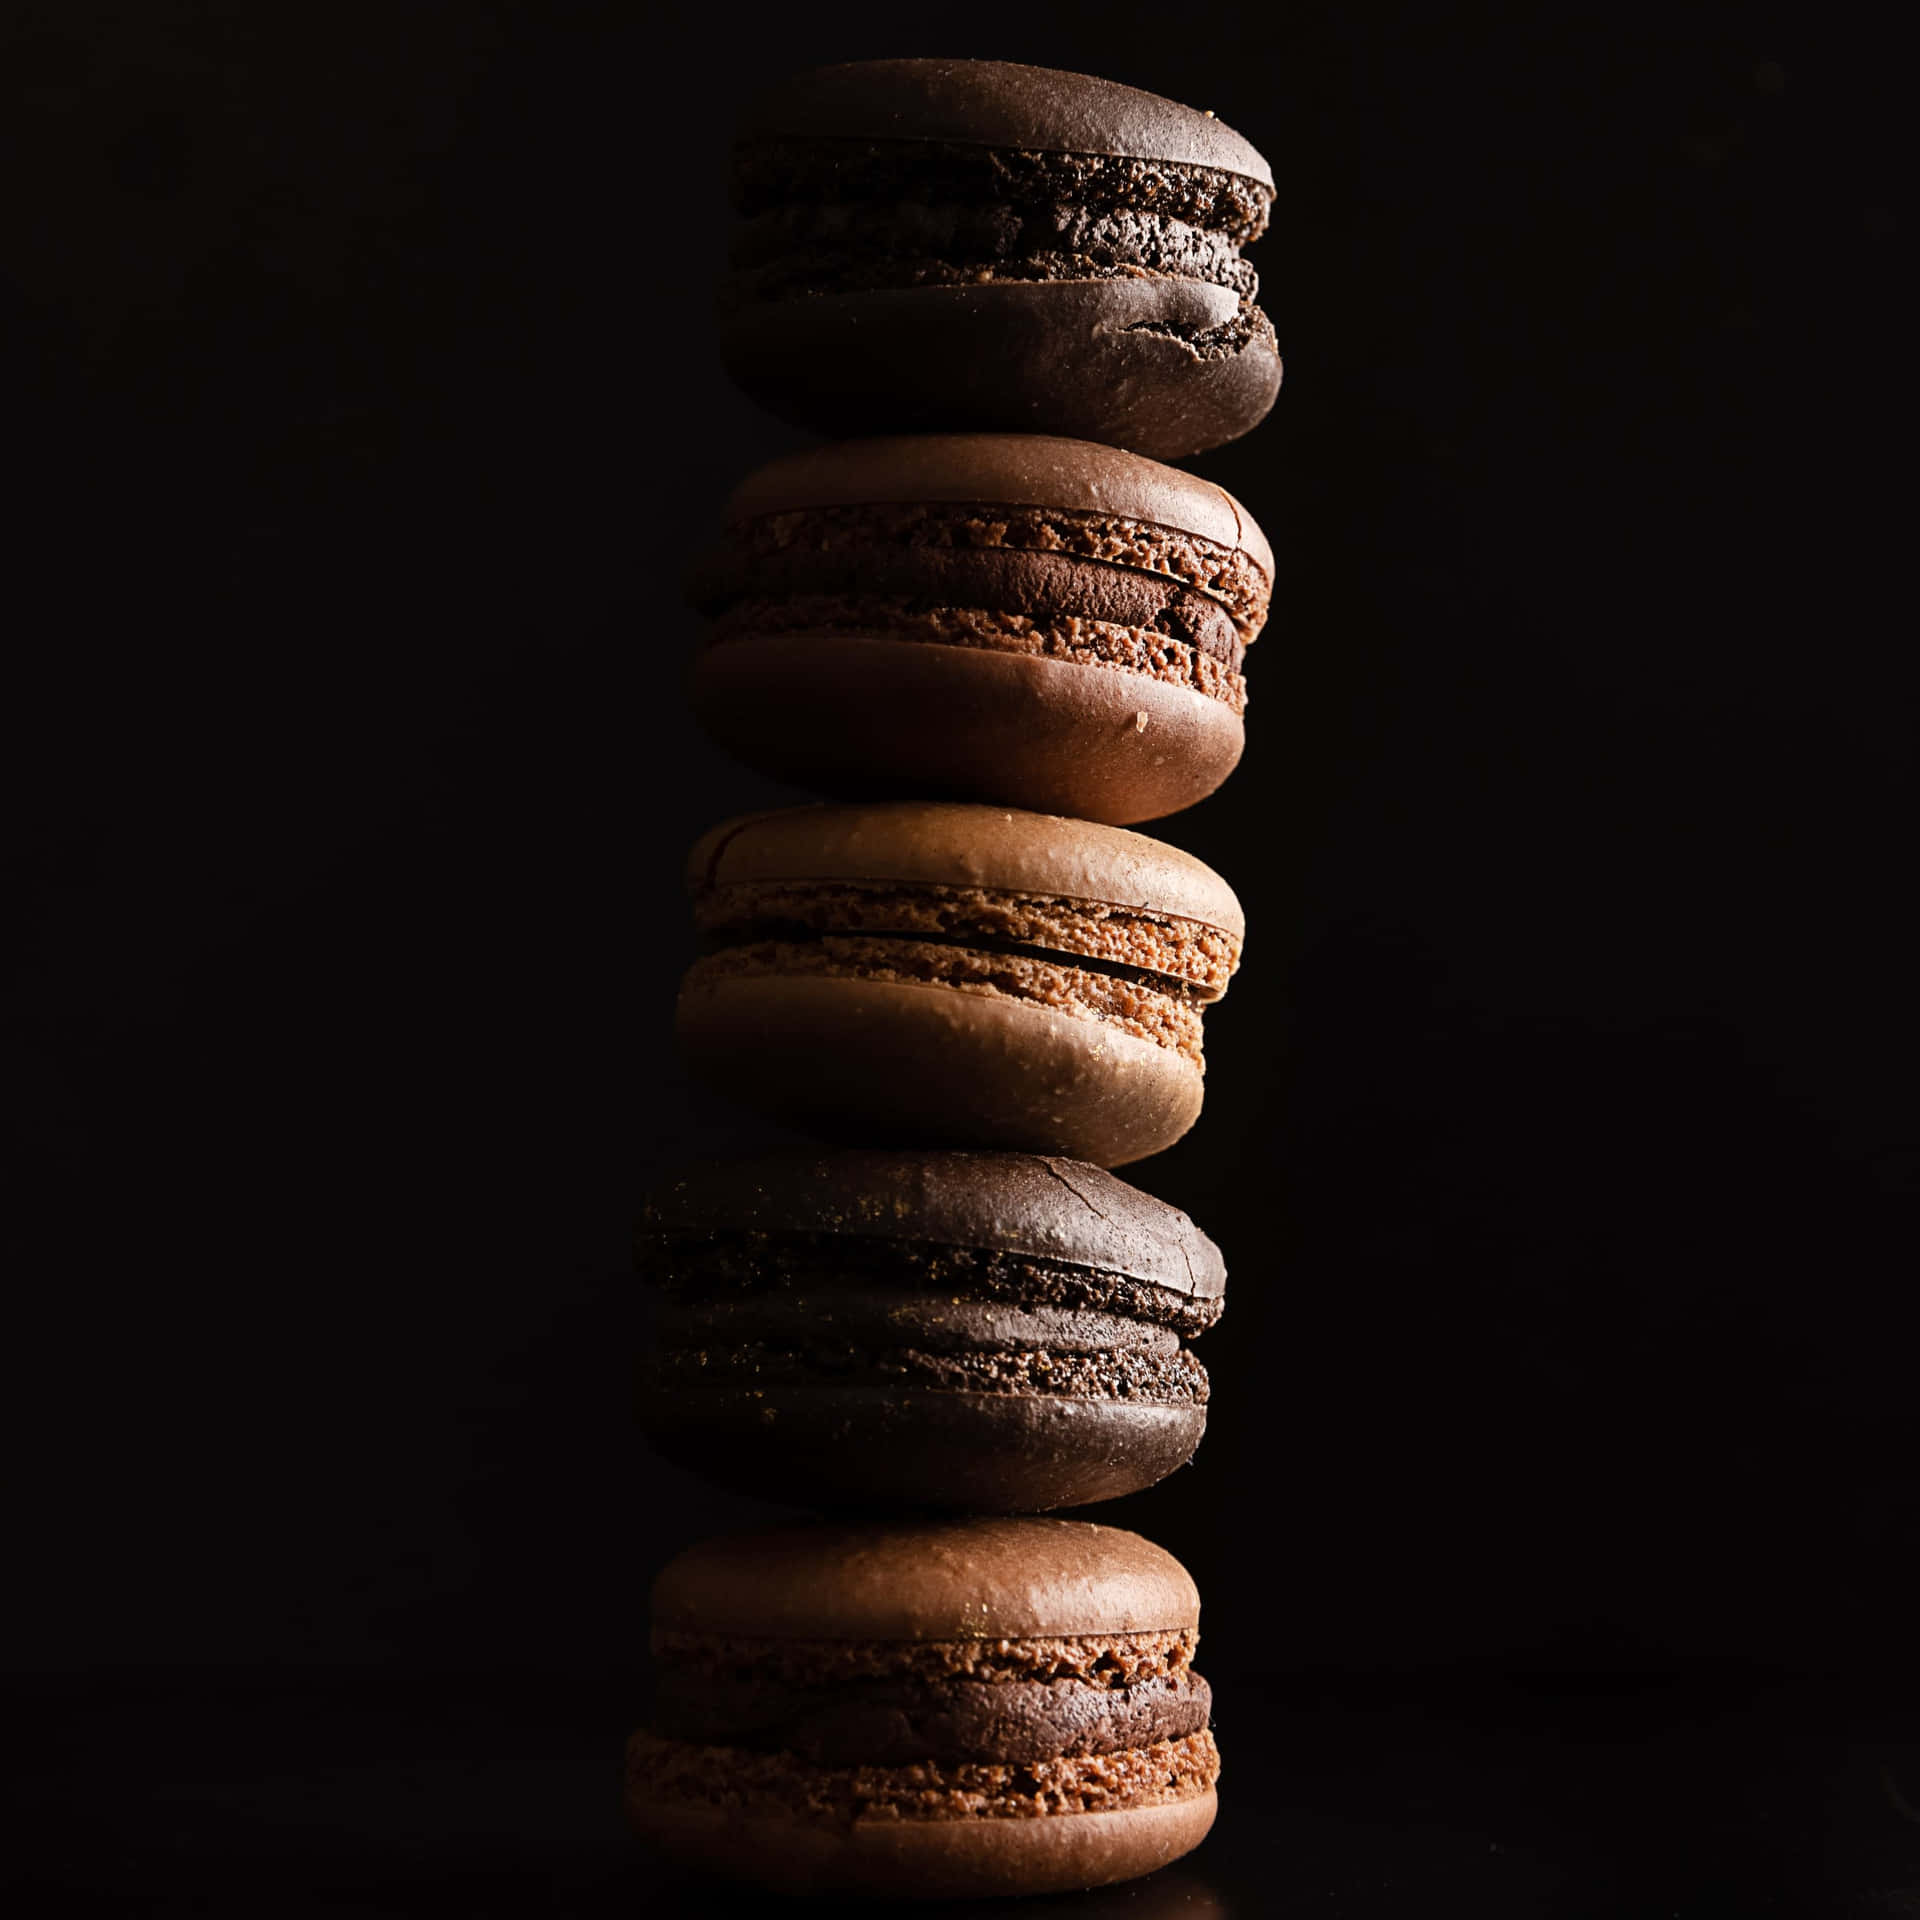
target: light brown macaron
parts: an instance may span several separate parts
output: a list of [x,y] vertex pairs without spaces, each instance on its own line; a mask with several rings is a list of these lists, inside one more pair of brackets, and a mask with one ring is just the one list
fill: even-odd
[[1197,1119],[1203,1099],[1202,1011],[1225,991],[1243,949],[1244,915],[1228,884],[1193,856],[1121,828],[983,806],[898,802],[789,809],[727,822],[697,842],[688,864],[696,926],[710,946],[683,981],[676,1026],[690,1068],[722,1092],[800,1129],[871,1145],[979,1146],[1069,1156],[1112,1168],[1171,1146]]
[[1257,523],[1232,495],[1206,480],[1101,444],[1033,435],[906,436],[834,444],[769,463],[733,494],[722,539],[694,576],[690,596],[712,616],[689,689],[697,719],[720,745],[771,776],[841,797],[899,793],[994,802],[1118,825],[1158,818],[1200,801],[1231,773],[1244,750],[1245,650],[1267,619],[1275,557]]
[[1113,1883],[1151,1872],[1199,1844],[1213,1821],[1219,1758],[1209,1728],[1211,1692],[1192,1668],[1200,1604],[1190,1576],[1169,1553],[1132,1533],[1075,1521],[1003,1518],[887,1526],[824,1527],[724,1538],[688,1550],[654,1585],[652,1645],[658,1681],[651,1721],[628,1745],[627,1807],[634,1826],[672,1859],[782,1892],[944,1898],[1044,1893]]

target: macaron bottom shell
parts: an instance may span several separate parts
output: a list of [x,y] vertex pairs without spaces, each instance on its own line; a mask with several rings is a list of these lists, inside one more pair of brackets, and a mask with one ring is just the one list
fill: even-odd
[[1217,1817],[1217,1798],[1212,1788],[1181,1799],[1136,1808],[1024,1818],[868,1819],[845,1825],[812,1824],[794,1817],[654,1799],[629,1787],[628,1819],[639,1834],[678,1864],[785,1894],[857,1894],[919,1899],[981,1898],[1052,1893],[1109,1885],[1151,1873],[1198,1847]]
[[644,1417],[650,1440],[661,1455],[710,1481],[754,1496],[815,1508],[897,1505],[914,1509],[1039,1513],[1117,1498],[1153,1485],[1191,1460],[1206,1430],[1205,1406],[966,1392],[901,1393],[886,1388],[783,1387],[759,1393],[686,1389],[649,1396]]
[[717,1091],[807,1132],[873,1144],[986,1147],[1065,1155],[1110,1169],[1172,1146],[1197,1120],[1205,1097],[1202,1068],[1182,1053],[1099,1022],[1029,1002],[947,987],[839,977],[773,974],[703,978],[697,968],[683,986],[677,1012],[678,1040],[690,1067]]
[[690,690],[696,718],[718,745],[776,778],[834,795],[908,794],[980,800],[1119,826],[1159,818],[1193,805],[1215,790],[1236,767],[1245,746],[1244,722],[1224,701],[1137,674],[991,650],[849,634],[768,634],[706,647],[696,660]]
[[1199,280],[1153,276],[1053,282],[1013,281],[875,289],[745,303],[720,317],[719,338],[728,373],[749,396],[783,418],[832,434],[982,430],[1051,435],[1103,442],[1161,460],[1182,460],[1239,438],[1265,419],[1281,388],[1282,364],[1265,317],[1246,311],[1233,289]]

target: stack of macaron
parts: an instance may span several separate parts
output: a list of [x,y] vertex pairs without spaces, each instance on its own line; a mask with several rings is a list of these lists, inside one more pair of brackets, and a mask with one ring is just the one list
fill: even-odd
[[690,1069],[738,1103],[823,1144],[698,1163],[660,1181],[639,1237],[661,1312],[642,1405],[657,1450],[717,1484],[817,1511],[817,1523],[708,1541],[673,1560],[653,1590],[657,1703],[629,1746],[627,1800],[634,1824],[674,1859],[782,1891],[953,1897],[1087,1888],[1148,1873],[1198,1844],[1215,1816],[1208,1687],[1192,1669],[1199,1599],[1184,1568],[1138,1535],[1056,1514],[1146,1488],[1191,1459],[1205,1427],[1208,1376],[1189,1346],[1223,1310],[1221,1253],[1187,1217],[1111,1173],[1180,1139],[1202,1110],[1204,1014],[1239,966],[1245,921],[1228,884],[1194,857],[1130,829],[1212,793],[1242,754],[1246,649],[1266,618],[1274,559],[1251,516],[1224,490],[1169,465],[1256,426],[1275,399],[1281,367],[1241,246],[1263,230],[1274,189],[1261,156],[1211,116],[1108,81],[997,62],[884,60],[802,74],[752,105],[734,154],[736,234],[719,327],[732,377],[773,412],[840,438],[749,475],[691,589],[708,622],[691,681],[698,719],[738,759],[824,799],[718,824],[695,845],[687,872],[700,948],[681,989],[677,1034]]

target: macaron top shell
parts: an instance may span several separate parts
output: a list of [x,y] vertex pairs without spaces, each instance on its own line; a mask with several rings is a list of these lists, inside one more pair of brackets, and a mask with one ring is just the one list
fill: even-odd
[[796,807],[740,817],[709,830],[689,855],[688,884],[693,893],[744,883],[775,881],[861,882],[992,889],[1091,902],[1211,925],[1240,940],[1245,932],[1244,912],[1232,890],[1216,872],[1189,854],[1126,829],[984,806],[907,801],[866,805]]
[[740,138],[831,137],[980,144],[1032,151],[1111,155],[1168,162],[1239,174],[1271,189],[1274,176],[1256,148],[1212,115],[1157,95],[1096,77],[1009,62],[930,59],[887,59],[824,67],[796,75],[765,91],[749,104],[739,124]]
[[1190,1629],[1198,1626],[1199,1595],[1184,1567],[1165,1550],[1131,1532],[1082,1522],[1038,1517],[992,1518],[885,1526],[820,1527],[720,1537],[686,1550],[659,1575],[652,1593],[655,1630],[771,1639],[939,1641],[1072,1636]]
[[795,1234],[903,1241],[1017,1254],[1104,1270],[1197,1299],[1216,1299],[1224,1292],[1226,1271],[1219,1248],[1188,1216],[1095,1166],[1058,1156],[958,1151],[890,1152],[858,1149],[831,1153],[797,1151],[745,1160],[704,1161],[686,1169],[648,1201],[643,1232],[682,1239],[713,1234]]
[[1275,565],[1271,544],[1249,512],[1225,489],[1191,474],[1121,449],[1092,442],[1040,435],[952,434],[900,436],[836,442],[775,460],[748,476],[729,500],[727,519],[735,523],[771,514],[829,507],[908,503],[1026,506],[1121,516],[1170,528],[1244,554],[1271,582]]

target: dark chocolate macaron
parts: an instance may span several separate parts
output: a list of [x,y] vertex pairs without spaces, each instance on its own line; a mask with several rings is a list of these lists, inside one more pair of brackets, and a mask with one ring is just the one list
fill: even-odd
[[1161,817],[1201,800],[1231,773],[1244,748],[1244,651],[1266,619],[1275,562],[1254,519],[1221,487],[1111,446],[1041,436],[945,435],[843,442],[776,461],[750,477],[732,497],[724,539],[692,583],[714,621],[691,678],[695,714],[718,743],[772,776],[839,795],[898,793],[992,801],[1119,825]]
[[780,1891],[952,1898],[1041,1893],[1113,1883],[1153,1871],[1199,1844],[1214,1819],[1219,1757],[1209,1730],[1210,1691],[1191,1667],[1200,1605],[1191,1578],[1169,1553],[1132,1533],[1073,1521],[1003,1518],[879,1528],[822,1528],[724,1538],[690,1549],[667,1567],[653,1587],[652,1643],[658,1683],[650,1724],[629,1742],[626,1804],[635,1827],[675,1859]]
[[1203,1102],[1202,1011],[1224,992],[1240,957],[1245,921],[1222,878],[1190,855],[1125,829],[983,806],[901,802],[796,808],[731,820],[703,837],[689,859],[696,923],[710,947],[684,977],[676,1026],[689,1066],[720,1091],[802,1129],[862,1143],[996,1147],[1120,1165],[1168,1147],[1194,1123]]
[[1182,1341],[1211,1327],[1222,1312],[1225,1269],[1218,1248],[1186,1215],[1084,1162],[1006,1153],[852,1151],[707,1162],[678,1175],[650,1200],[639,1243],[642,1270],[662,1289],[658,1353],[644,1395],[644,1423],[660,1451],[697,1473],[740,1490],[805,1506],[893,1505],[998,1512],[1042,1511],[1119,1497],[1154,1483],[1190,1459],[1205,1430],[1207,1374]]
[[732,181],[739,222],[721,302],[721,351],[736,382],[774,412],[829,433],[972,429],[1072,435],[1175,460],[1239,437],[1266,416],[1281,382],[1280,358],[1242,247],[1264,232],[1274,191],[1270,169],[1253,147],[1211,115],[1102,79],[1003,62],[911,59],[862,62],[803,73],[763,94],[742,116]]

